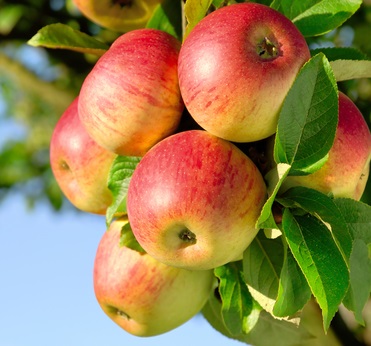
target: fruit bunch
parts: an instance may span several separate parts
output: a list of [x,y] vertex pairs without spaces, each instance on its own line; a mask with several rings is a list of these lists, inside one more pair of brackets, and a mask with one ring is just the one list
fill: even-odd
[[[305,108],[305,101],[295,84],[298,78],[308,83],[310,90],[311,76],[306,75],[314,64],[322,64],[324,56],[312,57],[306,40],[294,23],[281,13],[267,6],[249,2],[220,7],[200,20],[182,42],[160,29],[136,28],[119,36],[97,62],[84,81],[79,94],[57,123],[50,143],[50,161],[55,178],[65,195],[77,208],[87,212],[106,215],[108,227],[98,247],[94,269],[94,286],[97,299],[104,312],[116,323],[133,335],[148,336],[163,333],[177,327],[202,310],[217,291],[221,301],[223,277],[219,269],[235,263],[247,265],[249,252],[258,236],[274,241],[289,234],[280,227],[291,215],[284,208],[298,209],[299,203],[292,193],[302,190],[315,198],[348,198],[359,202],[367,184],[371,155],[371,134],[362,114],[345,94],[332,90],[328,92],[329,101],[317,107],[308,107],[308,116],[314,119],[298,126],[296,110],[291,107],[293,101]],[[313,124],[320,128],[316,134],[318,138],[328,136],[327,149],[321,144],[308,148],[292,147],[290,137],[297,134],[295,126],[303,128],[301,138],[308,134],[304,130]],[[328,122],[332,135],[322,134],[322,127],[315,120],[328,111],[326,105],[333,116]],[[292,204],[276,202],[288,194]],[[291,150],[297,155],[293,160],[285,161]],[[301,220],[302,215],[293,213],[295,220]],[[295,254],[295,249],[288,239],[291,251]],[[251,293],[260,304],[259,298]]]

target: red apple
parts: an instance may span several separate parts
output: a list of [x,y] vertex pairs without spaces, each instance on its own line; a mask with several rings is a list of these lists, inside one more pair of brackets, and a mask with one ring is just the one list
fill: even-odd
[[57,123],[54,129],[50,144],[50,161],[52,170],[56,180],[62,191],[69,201],[77,208],[83,211],[99,214],[105,214],[107,207],[112,203],[112,196],[107,186],[107,181],[110,168],[116,155],[99,146],[96,142],[92,140],[81,123],[78,114],[78,96],[66,110]]
[[119,37],[110,48],[98,61],[86,78],[81,88],[79,100],[79,112],[81,121],[90,135],[98,144],[115,153],[126,156],[142,156],[149,148],[162,139],[175,132],[179,123],[184,106],[180,94],[177,73],[178,54],[180,43],[171,35],[159,30],[149,29],[142,29],[129,32]]
[[161,0],[83,0],[73,0],[74,3],[81,12],[88,18],[100,26],[119,32],[125,32],[137,29],[144,28],[154,11],[157,5],[163,1]]
[[280,13],[264,5],[253,3],[242,3],[223,7],[209,14],[197,24],[183,43],[179,57],[179,83],[184,102],[190,113],[199,124],[210,133],[225,139],[236,142],[253,142],[266,138],[275,133],[280,109],[284,99],[302,65],[310,58],[310,53],[305,39],[292,22]]
[[211,294],[214,283],[213,271],[190,271],[168,266],[157,261],[147,254],[140,253],[124,246],[119,247],[120,232],[122,227],[127,223],[127,219],[120,219],[113,222],[107,232],[103,235],[97,250],[94,266],[94,288],[97,299],[102,309],[112,320],[129,333],[139,336],[151,336],[167,332],[179,326],[197,314],[202,308]]
[[240,258],[243,252],[259,231],[254,227],[266,198],[266,188],[265,183],[259,171],[252,161],[239,149],[233,144],[202,130],[190,130],[173,135],[163,140],[155,146],[144,156],[134,172],[128,187],[127,206],[128,214],[134,235],[143,248],[153,257],[166,264],[188,269],[211,269]]
[[339,121],[333,145],[329,152],[328,159],[324,165],[319,170],[312,174],[304,176],[289,176],[284,183],[284,189],[298,185],[316,189],[326,194],[332,194],[336,197],[346,197],[358,200],[362,197],[368,178],[370,168],[371,150],[371,134],[367,124],[362,114],[355,104],[344,94],[339,92]]

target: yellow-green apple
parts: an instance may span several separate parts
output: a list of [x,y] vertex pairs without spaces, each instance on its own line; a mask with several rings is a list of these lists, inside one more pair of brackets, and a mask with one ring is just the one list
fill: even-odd
[[69,201],[77,208],[83,211],[99,214],[105,214],[107,207],[112,203],[112,195],[107,186],[107,181],[110,168],[116,155],[99,146],[96,142],[92,140],[81,123],[78,114],[78,96],[69,106],[57,122],[52,135],[50,145],[50,162],[52,170],[56,180],[62,191]]
[[80,119],[90,135],[98,144],[115,153],[126,156],[143,156],[146,151],[160,140],[175,132],[179,123],[184,107],[178,84],[177,65],[180,42],[165,32],[153,29],[140,29],[122,35],[114,42],[110,48],[97,62],[84,81],[80,91],[79,104]]
[[143,248],[152,256],[163,263],[177,267],[195,270],[204,270],[214,268],[239,258],[258,232],[255,226],[266,198],[266,186],[261,174],[253,162],[239,149],[233,144],[202,130],[189,130],[172,135],[157,144],[143,157],[133,174],[128,188],[127,205],[128,214],[134,235]]
[[146,253],[141,253],[119,244],[121,229],[127,223],[127,219],[116,219],[101,239],[96,254],[94,266],[94,287],[96,298],[104,312],[117,324],[131,334],[139,336],[152,336],[167,332],[179,326],[197,314],[202,308],[209,297],[214,285],[213,271],[191,271],[169,266],[159,262]]
[[199,124],[210,133],[234,142],[253,142],[266,138],[275,133],[280,109],[286,95],[303,64],[310,58],[310,53],[304,37],[290,20],[275,10],[263,5],[249,2],[222,7],[208,15],[199,22],[185,39],[179,54],[179,83],[184,102],[190,113]]
[[339,96],[339,120],[333,145],[328,154],[328,158],[324,165],[317,171],[312,174],[303,176],[290,176],[286,178],[283,188],[285,190],[293,186],[303,186],[315,189],[327,194],[331,194],[335,197],[346,197],[358,200],[362,197],[369,175],[371,154],[371,134],[367,124],[361,112],[349,97],[340,91]]
[[144,28],[154,11],[157,5],[163,1],[161,0],[72,0],[76,6],[82,13],[82,14],[95,23],[103,27],[119,32],[125,32],[142,28]]

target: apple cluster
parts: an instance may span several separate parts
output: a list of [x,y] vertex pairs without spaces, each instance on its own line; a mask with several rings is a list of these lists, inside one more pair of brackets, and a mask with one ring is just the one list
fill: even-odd
[[[120,326],[134,335],[147,336],[163,333],[179,326],[200,311],[217,284],[213,272],[214,268],[239,259],[257,234],[256,222],[267,199],[267,187],[264,178],[267,168],[273,166],[272,145],[282,104],[300,69],[310,58],[310,52],[304,37],[289,19],[269,7],[254,3],[240,3],[221,8],[211,13],[198,23],[182,43],[166,32],[153,29],[135,29],[120,36],[97,62],[84,81],[79,94],[57,123],[51,140],[50,156],[53,173],[65,196],[80,210],[103,215],[114,200],[106,182],[112,165],[117,156],[140,157],[129,184],[126,199],[127,213],[116,218],[104,234],[98,247],[94,268],[94,288],[98,302],[107,315]],[[324,166],[314,174],[288,178],[284,189],[296,185],[306,186],[338,196],[360,199],[367,182],[371,152],[371,135],[361,113],[348,97],[339,93],[339,122],[334,144]],[[130,228],[139,247],[135,249],[120,245],[121,230]]]

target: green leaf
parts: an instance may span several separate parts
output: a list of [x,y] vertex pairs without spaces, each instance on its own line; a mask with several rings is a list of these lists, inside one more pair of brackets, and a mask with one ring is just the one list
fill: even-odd
[[[273,1],[274,0],[255,0],[257,1],[253,1],[267,6],[270,6]],[[239,0],[238,2],[243,2],[243,0]]]
[[299,186],[290,189],[278,198],[277,201],[286,207],[295,208],[301,208],[310,213],[329,225],[331,233],[341,252],[346,262],[349,263],[350,254],[352,250],[353,236],[347,225],[342,213],[333,199],[322,193],[316,190]]
[[348,225],[349,229],[352,233],[354,239],[362,239],[367,245],[371,244],[371,206],[368,205],[362,202],[347,198],[338,198],[333,200],[341,212],[345,221]]
[[[363,203],[348,199],[334,200],[323,194],[315,190],[302,187],[297,187],[289,190],[279,198],[279,202],[288,207],[300,207],[311,213],[330,225],[331,230],[335,240],[344,257],[350,272],[350,286],[344,301],[344,305],[350,310],[355,312],[356,319],[359,323],[363,323],[362,315],[362,311],[368,299],[371,287],[371,271],[367,245],[364,240],[370,239],[371,235],[371,208]],[[356,231],[351,231],[351,226],[348,225],[350,216],[357,225],[359,221],[362,231],[358,236]],[[343,206],[338,209],[338,203]]]
[[339,0],[335,1],[319,0],[308,0],[304,1],[300,0],[275,0],[271,5],[271,7],[281,12],[295,23],[304,36],[314,36],[323,34],[332,30],[340,26],[357,11],[362,3],[362,0]]
[[111,222],[116,215],[125,215],[127,211],[126,210],[126,199],[129,183],[132,175],[135,169],[141,158],[139,157],[117,156],[112,165],[110,171],[108,178],[108,189],[112,192],[113,196],[113,201],[111,205],[107,208],[106,217],[106,222],[108,226]]
[[272,170],[268,172],[264,179],[267,181],[268,198],[262,209],[261,213],[257,221],[256,228],[265,228],[278,229],[272,213],[272,207],[275,200],[277,194],[284,180],[287,176],[291,167],[290,165],[283,163],[278,163]]
[[243,277],[242,265],[240,261],[236,262],[232,262],[223,266],[214,269],[214,273],[219,280],[219,292],[222,302],[222,306],[221,310],[224,323],[228,330],[233,335],[237,335],[243,333],[247,333],[246,326],[248,326],[247,320],[252,310],[253,304],[253,300],[250,294]]
[[257,301],[252,298],[253,302],[253,305],[252,310],[250,313],[244,320],[243,330],[245,335],[248,335],[255,328],[259,321],[260,315],[262,311],[262,309],[260,305]]
[[356,49],[349,47],[336,47],[332,48],[319,48],[311,51],[312,56],[321,52],[325,54],[330,63],[336,81],[342,81],[361,78],[371,78],[371,62],[369,58],[363,53]]
[[368,254],[368,248],[362,239],[355,239],[352,252],[350,258],[350,287],[344,300],[343,301],[345,307],[354,312],[355,318],[360,325],[364,325],[363,310],[370,297],[371,287],[371,261]]
[[371,78],[371,60],[335,60],[330,63],[334,73],[334,75],[337,81],[342,81],[354,79],[365,78]]
[[218,298],[213,295],[212,294],[202,310],[202,314],[210,324],[218,331],[227,337],[235,339],[250,345],[269,346],[295,346],[299,345],[304,346],[313,346],[313,342],[315,340],[305,327],[301,325],[299,327],[287,321],[275,319],[268,313],[264,311],[260,311],[258,306],[255,311],[260,314],[259,315],[257,322],[248,334],[231,335],[223,322],[221,310],[222,305]]
[[64,49],[101,56],[108,50],[109,46],[82,32],[74,29],[67,25],[59,23],[55,23],[44,27],[37,32],[28,42],[29,45],[37,47],[41,46],[43,47],[57,49]]
[[220,300],[214,295],[216,294],[211,294],[208,300],[203,307],[201,312],[204,317],[209,323],[212,327],[222,334],[230,338],[238,339],[236,336],[232,336],[226,327],[222,317],[221,310],[222,305]]
[[145,253],[145,251],[138,242],[135,237],[132,231],[131,227],[129,223],[127,223],[122,227],[120,237],[120,246],[125,246],[133,250],[143,253]]
[[292,316],[304,307],[311,297],[311,291],[307,282],[301,270],[286,243],[284,243],[285,247],[284,256],[284,260],[280,276],[277,299],[273,308],[273,314],[278,317]]
[[26,9],[27,8],[22,5],[6,5],[1,7],[0,14],[0,34],[5,36],[9,34],[19,21],[21,18]]
[[322,47],[324,48],[319,48],[311,50],[311,56],[314,56],[320,53],[322,53],[326,55],[327,59],[331,62],[331,61],[340,60],[368,60],[367,56],[362,52],[354,48],[350,47]]
[[[245,0],[212,0],[212,6],[216,9],[227,6],[232,4],[246,2]],[[258,1],[253,1],[255,2],[263,4],[268,5],[273,1],[271,0],[256,0]]]
[[222,7],[225,6],[227,1],[225,0],[212,0],[212,5],[217,9]]
[[265,310],[271,313],[277,296],[279,283],[279,278],[282,267],[284,255],[284,251],[281,238],[270,239],[266,238],[260,231],[253,241],[243,254],[243,266],[244,276],[250,292],[254,298]]
[[333,200],[341,212],[346,224],[351,232],[354,239],[353,246],[349,261],[350,269],[350,288],[343,302],[346,308],[354,312],[356,320],[361,324],[364,324],[362,313],[364,307],[369,298],[371,286],[371,265],[368,250],[368,245],[371,244],[371,206],[352,199],[342,198]]
[[167,32],[175,37],[180,41],[182,40],[182,10],[181,1],[165,0],[158,6],[147,23],[146,27],[156,29]]
[[303,67],[299,73],[283,104],[279,117],[274,149],[274,158],[277,163],[285,163],[291,165],[290,175],[303,175],[312,173],[320,168],[327,159],[328,152],[332,146],[334,140],[338,119],[338,98],[336,81],[333,76],[331,68],[327,59],[322,52],[309,60]]
[[349,273],[345,262],[327,227],[323,223],[313,216],[309,214],[305,215],[293,215],[289,209],[285,209],[283,216],[282,228],[289,246],[309,285],[313,294],[316,298],[322,310],[324,329],[327,331],[333,318],[349,287]]
[[187,24],[183,39],[185,39],[191,31],[196,25],[197,23],[205,17],[213,1],[211,0],[187,0],[185,4],[184,9],[185,16],[187,20]]

